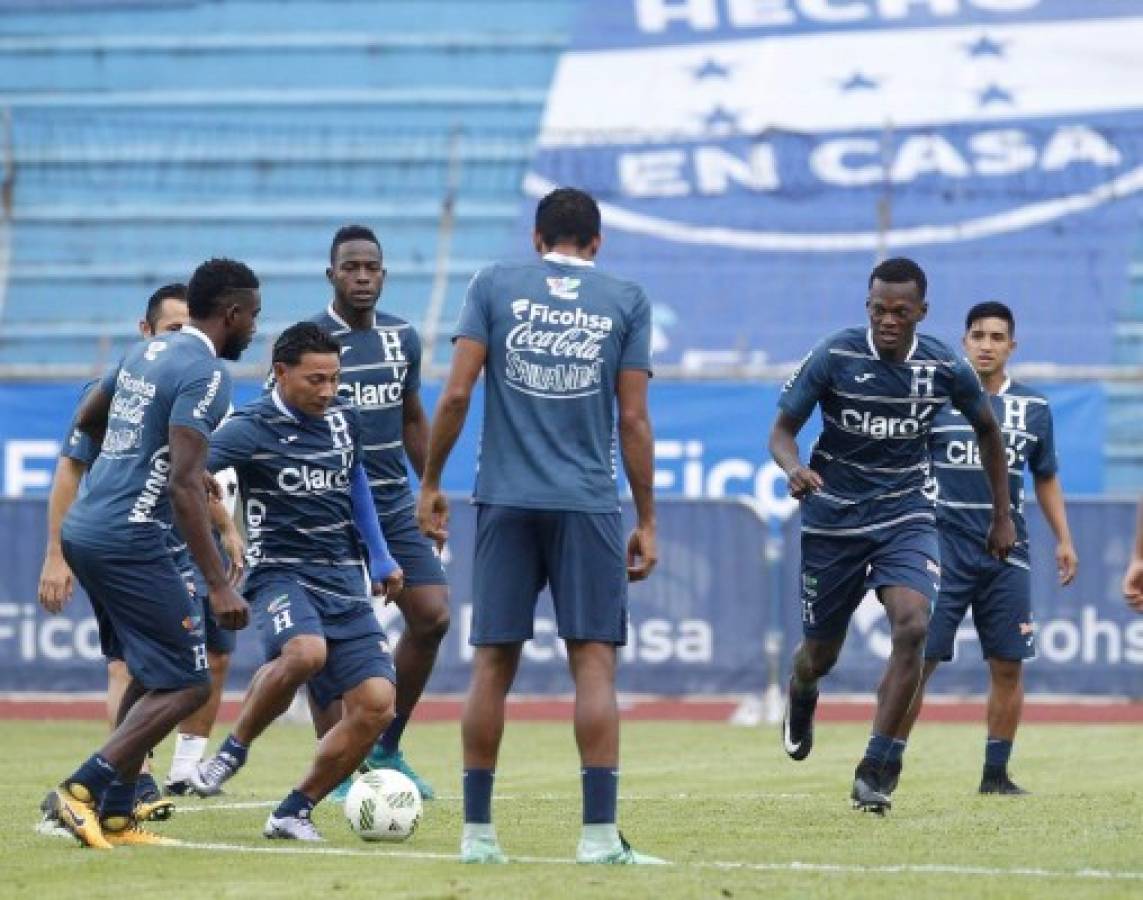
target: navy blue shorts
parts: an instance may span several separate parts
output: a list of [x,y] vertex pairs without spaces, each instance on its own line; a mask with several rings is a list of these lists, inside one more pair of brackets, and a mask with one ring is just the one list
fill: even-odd
[[208,651],[219,654],[229,655],[234,652],[237,640],[237,632],[223,628],[217,621],[211,609],[208,589],[205,581],[197,567],[193,567],[188,571],[184,570],[183,574],[194,594],[202,603],[202,612],[206,626],[206,643]]
[[381,529],[391,554],[403,571],[406,586],[411,587],[426,585],[447,585],[445,570],[433,542],[421,533],[411,507],[378,517]]
[[1030,568],[1026,559],[1013,556],[1003,563],[987,553],[983,541],[945,529],[940,536],[942,567],[941,588],[930,623],[925,652],[926,659],[953,660],[958,628],[970,607],[984,658],[1015,661],[1034,658],[1036,654],[1031,599]]
[[369,602],[364,598],[350,610],[337,616],[323,615],[321,601],[312,590],[295,579],[277,578],[263,582],[247,594],[258,628],[267,660],[275,659],[289,640],[302,635],[315,635],[325,639],[327,655],[324,668],[308,682],[307,687],[319,707],[324,708],[369,678],[381,677],[395,684],[396,677],[387,639]]
[[[100,621],[100,641],[109,658],[124,660],[132,677],[148,690],[175,690],[208,682],[209,674],[205,638],[205,623],[199,600],[192,598],[167,548],[157,539],[153,548],[132,547],[128,550],[113,550],[88,542],[70,530],[65,522],[61,540],[65,559],[91,599]],[[103,632],[104,622],[110,631],[106,638]]]
[[122,662],[124,658],[123,649],[118,637],[115,633],[110,617],[100,601],[89,593],[89,597],[94,617],[96,621],[101,652],[108,662],[115,661]]
[[559,637],[565,640],[596,641],[620,646],[626,644],[627,616],[627,587],[626,559],[620,514],[538,510],[482,504],[478,506],[476,542],[473,569],[473,616],[470,643],[474,645],[517,643],[532,639],[535,609],[539,594],[547,584],[551,589]]
[[802,561],[801,576],[801,596],[803,633],[807,638],[828,640],[844,637],[851,617],[868,591],[884,587],[905,587],[913,589],[934,602],[940,587],[941,570],[938,539],[935,525],[927,522],[911,522],[859,535],[834,536],[803,532],[801,538]]

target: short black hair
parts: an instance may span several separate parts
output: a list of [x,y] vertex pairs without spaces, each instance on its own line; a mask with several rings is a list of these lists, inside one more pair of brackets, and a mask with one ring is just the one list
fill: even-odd
[[341,244],[353,241],[368,241],[377,246],[379,254],[382,254],[381,244],[373,231],[364,225],[351,224],[339,228],[332,240],[330,248],[330,261],[331,267],[335,264],[337,249]]
[[318,325],[311,322],[299,322],[287,328],[279,336],[272,347],[272,362],[292,366],[298,365],[304,353],[331,353],[340,355],[341,344]]
[[869,277],[868,285],[871,289],[874,279],[887,283],[900,284],[911,282],[917,283],[920,299],[924,300],[927,292],[927,278],[922,268],[914,260],[903,257],[894,257],[885,260],[878,264],[872,271]]
[[986,301],[974,305],[966,315],[965,324],[965,332],[969,331],[974,322],[984,318],[998,318],[1007,322],[1008,326],[1009,338],[1015,338],[1015,320],[1011,309],[1006,305],[998,301]]
[[147,302],[144,318],[150,328],[155,329],[162,305],[166,300],[173,299],[185,302],[187,298],[188,289],[186,284],[180,283],[167,284],[160,287],[150,296]]
[[536,208],[535,229],[540,235],[544,245],[550,247],[566,241],[573,241],[577,248],[584,248],[601,233],[601,215],[598,205],[590,194],[576,188],[558,188],[541,199]]
[[257,276],[244,263],[226,258],[211,258],[197,267],[188,283],[187,298],[189,313],[192,319],[206,319],[211,317],[228,297],[237,292],[257,290],[260,286]]

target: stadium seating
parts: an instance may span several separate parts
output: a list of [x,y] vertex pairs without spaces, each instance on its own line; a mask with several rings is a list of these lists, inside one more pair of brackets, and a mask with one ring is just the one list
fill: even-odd
[[391,310],[422,325],[438,267],[445,197],[456,188],[440,320],[447,329],[474,268],[518,244],[519,189],[556,57],[566,42],[575,0],[534,3],[527,0],[396,0],[277,4],[269,26],[265,1],[34,4],[0,0],[6,25],[0,40],[0,109],[10,109],[13,182],[9,278],[0,316],[0,363],[96,364],[131,337],[141,303],[156,285],[185,277],[206,256],[226,254],[249,261],[264,281],[265,326],[249,362],[265,360],[265,340],[282,325],[314,310],[329,294],[322,275],[329,238],[338,225],[355,220],[375,226],[385,245],[388,280],[383,303]]

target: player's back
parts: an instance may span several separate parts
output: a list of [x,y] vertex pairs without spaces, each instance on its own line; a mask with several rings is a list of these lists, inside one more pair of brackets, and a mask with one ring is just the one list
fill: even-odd
[[361,545],[354,526],[350,488],[351,471],[359,451],[360,426],[356,409],[337,400],[321,418],[293,414],[273,391],[236,412],[212,437],[208,467],[213,470],[234,466],[243,498],[248,540],[249,586],[253,590],[261,580],[283,571],[299,576],[315,587],[359,600],[365,591]]
[[531,508],[610,512],[619,507],[615,482],[615,391],[621,368],[650,370],[650,307],[640,287],[611,276],[570,257],[550,253],[540,262],[492,265],[478,273],[470,286],[456,335],[483,342],[487,349],[484,419],[475,497],[477,502]]
[[408,482],[403,438],[405,394],[419,392],[421,348],[419,336],[411,324],[399,317],[377,309],[373,327],[366,329],[353,329],[331,307],[308,320],[320,326],[341,344],[341,373],[338,396],[359,411],[365,453],[363,460],[378,512],[382,516],[413,506],[414,501]]
[[170,476],[169,432],[172,425],[188,426],[207,436],[222,418],[230,399],[230,377],[223,363],[217,358],[208,337],[190,328],[144,341],[129,349],[119,363],[101,380],[101,390],[112,396],[104,441],[66,521],[73,534],[82,532],[88,541],[120,547],[125,543],[165,540],[173,522],[167,488]]
[[[983,542],[991,522],[991,497],[980,457],[980,449],[971,425],[958,411],[947,407],[939,413],[934,423],[930,444],[937,490],[937,518],[942,530],[951,529],[976,542]],[[1004,440],[1009,476],[1009,489],[1013,519],[1017,530],[1017,555],[1027,558],[1027,528],[1023,513],[1024,474],[1026,469],[1041,477],[1053,475],[1057,470],[1051,412],[1045,397],[1022,383],[1008,379],[989,400]]]
[[938,339],[918,334],[909,354],[900,362],[881,359],[866,328],[849,328],[831,335],[813,350],[784,388],[779,407],[798,418],[807,417],[815,402],[820,405],[823,429],[812,450],[810,466],[823,477],[824,488],[802,502],[803,524],[810,529],[839,534],[863,532],[909,520],[935,521],[931,500],[924,493],[930,467],[927,441],[937,412],[954,398],[961,403],[983,403],[982,388],[967,362]]

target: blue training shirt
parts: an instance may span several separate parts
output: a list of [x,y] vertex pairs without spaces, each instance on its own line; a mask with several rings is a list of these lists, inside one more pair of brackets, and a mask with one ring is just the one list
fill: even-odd
[[[991,523],[991,497],[974,432],[966,420],[956,410],[946,409],[939,413],[933,425],[930,442],[937,493],[936,499],[938,524],[942,531],[968,541],[983,543]],[[1028,564],[1027,526],[1023,513],[1024,472],[1026,468],[1038,477],[1050,477],[1058,472],[1051,411],[1046,398],[1021,383],[1006,379],[998,394],[988,397],[1003,435],[1006,449],[1012,514],[1017,534],[1017,545],[1008,561]]]
[[812,449],[809,466],[821,475],[825,487],[801,501],[803,532],[842,536],[863,534],[910,521],[936,522],[932,501],[924,492],[930,469],[929,434],[939,410],[950,402],[972,422],[979,423],[987,408],[987,395],[970,364],[940,340],[918,334],[906,359],[898,364],[879,357],[867,328],[856,327],[839,331],[819,343],[802,362],[781,391],[778,408],[801,422],[819,405],[824,429]]
[[[67,436],[62,445],[61,456],[75,460],[89,469],[99,455],[100,449],[98,444],[88,435],[77,427],[74,417]],[[80,394],[80,402],[77,406],[81,405],[91,391],[100,383],[97,379],[83,385]]]
[[353,521],[350,474],[362,451],[360,416],[351,405],[336,400],[320,419],[289,410],[275,389],[234,413],[212,436],[208,467],[212,472],[233,466],[238,477],[248,537],[246,593],[256,592],[270,577],[286,575],[309,588],[323,605],[322,613],[332,615],[347,611],[369,598],[362,544]]
[[92,541],[121,551],[134,545],[148,545],[157,538],[165,541],[173,524],[167,487],[170,473],[169,432],[172,425],[190,428],[208,438],[225,414],[230,402],[231,380],[224,363],[216,355],[210,339],[190,325],[179,331],[139,342],[101,379],[100,388],[112,398],[105,438],[66,520],[69,528]]
[[420,385],[421,343],[416,330],[404,319],[379,311],[375,313],[374,328],[353,330],[331,307],[310,319],[342,344],[339,397],[360,412],[363,461],[379,516],[385,516],[412,507],[415,502],[409,484],[403,440],[403,404],[405,395],[418,393]]
[[484,418],[475,493],[477,503],[532,508],[610,513],[618,509],[615,454],[615,390],[620,369],[650,370],[651,307],[640,287],[601,272],[588,262],[550,252],[541,261],[519,264],[497,264],[481,270],[471,281],[455,335],[475,340],[487,346]]

